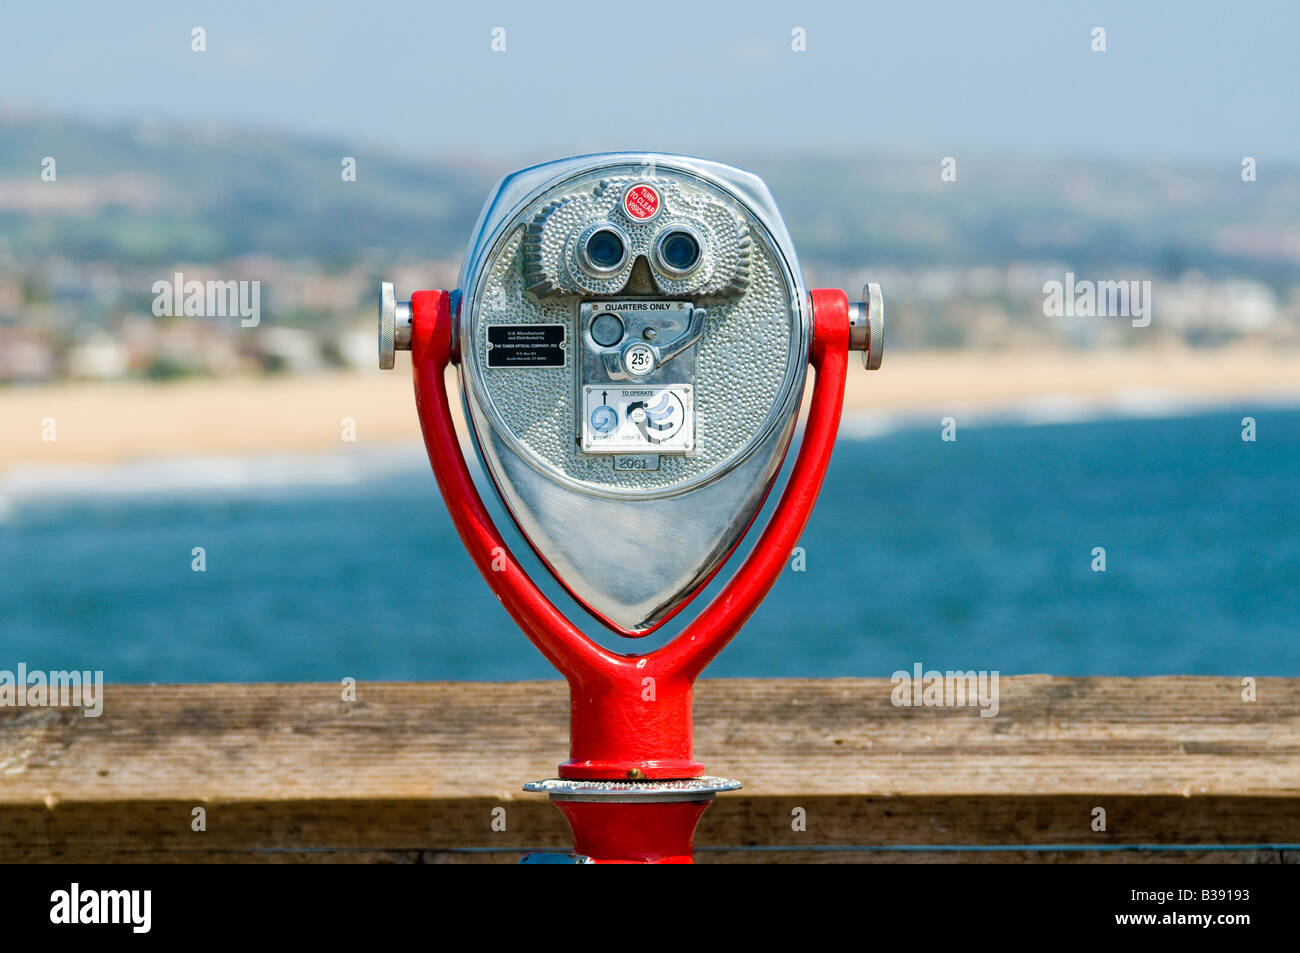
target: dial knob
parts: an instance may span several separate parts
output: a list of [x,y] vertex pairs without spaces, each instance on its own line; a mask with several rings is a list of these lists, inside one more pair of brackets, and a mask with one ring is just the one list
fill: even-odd
[[868,283],[863,290],[863,301],[849,303],[850,336],[849,349],[863,351],[863,366],[869,370],[879,369],[882,360],[884,344],[884,315],[883,298],[879,283]]
[[412,321],[410,302],[396,302],[393,283],[389,282],[382,282],[380,288],[378,319],[378,338],[379,368],[385,370],[394,368],[395,362],[395,351],[400,350],[410,350],[411,345]]

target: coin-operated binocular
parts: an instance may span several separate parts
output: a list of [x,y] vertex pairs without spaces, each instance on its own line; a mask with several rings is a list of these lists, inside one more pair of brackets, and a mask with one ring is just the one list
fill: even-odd
[[[391,283],[380,286],[380,367],[392,368],[395,350],[411,350],[417,408],[432,467],[461,538],[492,589],[530,640],[569,682],[572,751],[554,779],[526,784],[526,790],[546,791],[571,822],[577,856],[602,861],[690,861],[695,824],[715,795],[740,783],[707,776],[691,750],[693,681],[745,622],[782,571],[807,521],[824,475],[840,419],[849,350],[861,351],[866,368],[879,367],[883,343],[883,304],[875,284],[854,304],[840,290],[805,290],[790,237],[765,184],[751,173],[710,161],[667,154],[613,153],[556,160],[509,175],[494,190],[478,220],[455,291],[416,291],[408,303],[397,303]],[[620,636],[635,640],[660,628],[711,581],[750,528],[778,474],[794,433],[810,363],[817,376],[798,455],[776,509],[750,554],[701,615],[662,648],[647,654],[620,654],[587,637],[549,601],[514,558],[476,491],[454,428],[443,377],[449,363],[458,366],[462,400],[480,460],[524,539],[577,603]]]

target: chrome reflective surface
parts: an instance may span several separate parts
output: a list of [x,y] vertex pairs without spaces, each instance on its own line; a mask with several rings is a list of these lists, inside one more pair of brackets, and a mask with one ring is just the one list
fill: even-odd
[[759,507],[778,469],[796,423],[793,414],[781,430],[773,432],[760,448],[726,478],[712,481],[681,497],[623,499],[581,494],[543,477],[509,448],[493,429],[480,436],[479,450],[518,526],[563,586],[593,614],[637,635],[658,625],[725,560]]
[[715,794],[742,789],[741,781],[711,776],[697,778],[651,781],[549,779],[526,783],[522,790],[538,793],[547,793],[553,801],[601,802],[635,803],[712,800]]
[[382,282],[380,288],[378,320],[378,336],[379,368],[385,370],[393,369],[395,362],[395,351],[400,350],[409,350],[411,346],[411,311],[409,302],[397,302],[395,296],[394,285],[390,282]]
[[[753,174],[705,160],[662,154],[619,153],[574,157],[526,169],[502,180],[482,211],[462,271],[454,312],[457,322],[462,398],[481,460],[516,524],[554,575],[579,602],[601,621],[622,634],[640,635],[659,625],[720,566],[752,522],[776,475],[793,432],[807,370],[812,315],[792,244],[765,184]],[[630,174],[638,181],[661,181],[665,173],[699,179],[741,207],[776,266],[791,325],[781,353],[752,353],[750,360],[782,362],[784,378],[762,424],[736,451],[683,479],[673,476],[699,457],[694,449],[669,455],[624,453],[604,455],[599,479],[593,478],[589,453],[577,474],[557,467],[522,440],[502,416],[483,380],[476,344],[478,309],[495,306],[481,300],[489,271],[515,238],[539,201],[551,194],[565,195],[566,182],[603,170],[616,177]],[[715,306],[699,307],[696,295],[664,293],[660,282],[659,300],[696,300],[699,318],[655,341],[655,328],[635,339],[654,348],[657,366],[683,369],[694,363],[696,345]],[[609,350],[624,377],[621,356],[634,340],[629,334],[614,348],[595,347],[577,310],[581,303],[602,303],[602,295],[554,289],[553,284],[542,286],[542,293],[567,294],[574,310],[565,366],[584,367],[584,354]],[[578,441],[581,428],[575,419],[553,420],[545,426],[566,427],[566,440]],[[644,296],[620,285],[609,300]],[[700,427],[717,429],[719,420],[701,418]],[[662,201],[653,218],[665,212]],[[735,374],[747,371],[738,361]],[[612,369],[601,359],[600,371]]]
[[884,344],[884,315],[883,296],[879,283],[869,283],[864,286],[862,301],[850,302],[849,309],[850,331],[849,349],[863,352],[863,367],[868,370],[878,369],[882,363]]

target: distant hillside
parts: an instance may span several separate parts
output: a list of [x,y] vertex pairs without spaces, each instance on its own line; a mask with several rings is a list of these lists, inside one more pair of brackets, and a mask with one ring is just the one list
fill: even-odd
[[[218,260],[251,252],[348,264],[371,252],[411,259],[458,256],[497,170],[445,162],[404,161],[317,141],[243,129],[218,132],[172,125],[101,126],[61,121],[0,121],[0,246],[23,262],[57,253],[74,259],[139,264]],[[61,208],[58,197],[45,199],[51,206],[22,207],[33,189],[73,191],[73,203]],[[41,183],[39,176],[43,156],[57,159],[57,184]],[[357,181],[344,183],[339,175],[344,154],[357,159]]]
[[1192,167],[958,157],[956,182],[941,182],[939,156],[841,159],[776,159],[756,164],[775,193],[805,258],[833,265],[883,262],[906,267],[1004,265],[1013,262],[1061,262],[1082,271],[1132,267],[1167,276],[1194,268],[1214,277],[1241,273],[1286,287],[1300,280],[1300,169],[1265,168],[1257,182],[1241,182],[1239,165]]
[[[114,125],[0,116],[0,255],[25,266],[59,255],[76,260],[167,266],[177,261],[214,261],[253,252],[340,265],[459,257],[490,184],[510,169],[500,162],[402,159],[332,143],[254,129],[145,124]],[[1300,169],[1260,166],[1258,182],[1243,184],[1236,164],[1193,168],[958,157],[956,182],[940,181],[940,156],[716,156],[763,174],[775,193],[806,264],[828,279],[883,265],[916,268],[1052,261],[1082,269],[1121,266],[1174,275],[1193,268],[1214,276],[1245,274],[1282,288],[1300,282]],[[345,154],[357,158],[357,182],[341,182],[339,162]],[[57,159],[57,185],[39,181],[43,156]]]

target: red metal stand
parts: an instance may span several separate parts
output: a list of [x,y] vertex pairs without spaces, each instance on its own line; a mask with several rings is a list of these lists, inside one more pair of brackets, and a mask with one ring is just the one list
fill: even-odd
[[[849,308],[846,294],[837,290],[812,290],[814,325],[810,361],[816,373],[812,402],[797,458],[775,513],[741,568],[703,612],[666,646],[645,655],[623,655],[606,650],[578,630],[528,578],[495,526],[474,485],[454,429],[443,375],[450,361],[452,326],[449,293],[423,290],[412,295],[412,354],[417,408],[430,461],[454,523],[474,562],[512,617],[542,654],[564,675],[571,689],[571,759],[559,767],[560,778],[579,780],[642,780],[699,778],[704,770],[692,755],[692,688],[695,679],[738,631],[776,581],[804,529],[824,477],[841,416],[849,343]],[[572,825],[578,851],[599,860],[690,861],[691,834],[711,795],[705,800],[656,802],[556,801]]]
[[583,802],[555,801],[557,806],[569,822],[575,838],[574,852],[602,863],[693,863],[693,836],[698,821],[712,801],[711,796],[708,800],[655,803]]

